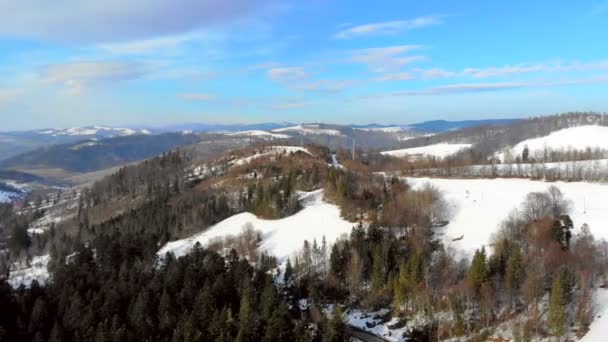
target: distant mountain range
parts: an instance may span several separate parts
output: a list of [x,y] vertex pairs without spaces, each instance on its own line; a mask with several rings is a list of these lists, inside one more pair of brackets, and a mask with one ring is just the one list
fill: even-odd
[[[52,128],[27,131],[0,132],[0,161],[43,147],[48,147],[54,145],[76,143],[86,140],[91,141],[119,137],[146,135],[154,135],[173,132],[230,133],[252,131],[262,131],[266,132],[279,131],[293,135],[315,133],[309,128],[315,125],[285,122],[275,123],[268,122],[252,124],[221,124],[189,123],[155,127],[148,126],[114,127],[96,125],[92,126],[76,127],[60,129]],[[331,131],[340,134],[352,129],[356,129],[380,132],[391,132],[408,131],[414,134],[421,133],[438,133],[476,126],[485,125],[506,125],[518,120],[512,119],[449,121],[443,120],[431,121],[407,125],[396,124],[392,125],[383,125],[374,123],[363,125],[338,125],[316,124],[316,126],[325,127],[320,132],[327,132]]]

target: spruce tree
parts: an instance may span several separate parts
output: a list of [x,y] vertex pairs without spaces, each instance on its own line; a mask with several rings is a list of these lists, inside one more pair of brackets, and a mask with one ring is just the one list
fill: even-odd
[[565,295],[562,277],[557,275],[554,280],[552,285],[550,301],[549,312],[549,325],[552,332],[556,336],[560,337],[565,334],[566,326],[566,306]]

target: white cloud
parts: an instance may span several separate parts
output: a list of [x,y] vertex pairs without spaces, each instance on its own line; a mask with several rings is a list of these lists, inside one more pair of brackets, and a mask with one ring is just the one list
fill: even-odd
[[60,92],[65,95],[79,95],[86,86],[110,82],[117,82],[135,79],[142,77],[147,72],[141,64],[116,61],[89,61],[87,62],[77,62],[51,65],[44,68],[40,76],[41,81],[46,84],[56,84],[61,85],[65,88]]
[[422,46],[412,45],[401,45],[378,48],[370,48],[351,51],[350,61],[358,63],[366,63],[373,72],[394,72],[400,70],[405,65],[425,59],[424,57],[419,55],[410,55],[404,56],[403,54],[420,49]]
[[111,0],[97,1],[63,0],[50,1],[42,0],[0,0],[0,34],[7,36],[47,39],[57,41],[98,42],[125,41],[178,34],[202,28],[215,26],[237,21],[265,8],[274,1],[270,0],[235,0],[231,1],[219,0]]
[[373,23],[355,26],[344,29],[338,32],[334,36],[335,39],[350,39],[360,37],[384,35],[393,35],[403,31],[437,25],[442,23],[440,16],[424,16],[409,20],[390,21]]
[[272,68],[267,71],[267,76],[271,79],[278,82],[290,82],[302,80],[308,78],[309,76],[302,67],[279,67],[277,68]]
[[184,100],[202,102],[207,102],[212,100],[216,97],[214,95],[207,93],[186,93],[182,94],[177,95]]

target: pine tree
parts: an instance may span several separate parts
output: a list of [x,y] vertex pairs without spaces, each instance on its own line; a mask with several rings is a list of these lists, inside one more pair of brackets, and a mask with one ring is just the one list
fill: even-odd
[[554,280],[552,285],[549,309],[549,325],[553,334],[556,336],[560,337],[565,334],[566,326],[566,306],[565,295],[562,277],[557,275]]
[[288,257],[287,261],[284,274],[284,281],[287,285],[291,279],[293,275],[294,270],[291,263],[290,259]]

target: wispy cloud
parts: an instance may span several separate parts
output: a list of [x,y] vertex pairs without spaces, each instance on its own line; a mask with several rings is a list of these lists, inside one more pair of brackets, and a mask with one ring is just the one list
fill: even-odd
[[178,97],[184,100],[190,101],[201,102],[207,102],[212,100],[216,98],[213,94],[205,93],[184,93],[182,94],[178,94]]
[[415,78],[415,77],[412,73],[408,72],[400,72],[396,73],[386,74],[376,78],[374,80],[379,82],[392,81],[400,81],[411,80]]
[[379,48],[370,48],[351,51],[350,56],[350,60],[353,62],[367,64],[372,71],[382,73],[399,71],[403,66],[414,62],[423,60],[425,56],[417,55],[403,55],[406,53],[420,49],[422,46],[414,45],[401,45],[397,46],[391,46]]
[[368,36],[393,35],[403,31],[431,26],[441,24],[442,21],[440,16],[424,16],[409,20],[405,20],[391,21],[372,23],[349,27],[341,30],[334,35],[334,39],[349,39]]
[[544,80],[536,80],[512,82],[469,83],[451,84],[428,88],[421,89],[392,92],[391,95],[396,96],[438,95],[455,94],[482,92],[488,92],[510,90],[528,88],[541,88],[589,84],[608,83],[608,74],[606,75],[594,76],[590,77],[553,80],[548,81]]
[[65,95],[79,95],[86,86],[110,82],[117,82],[130,80],[140,78],[146,73],[145,67],[137,63],[132,63],[117,61],[88,61],[86,62],[77,62],[51,65],[44,68],[41,73],[40,80],[46,84],[58,84],[65,88],[60,92]]
[[309,76],[302,67],[279,67],[277,68],[272,68],[267,71],[267,76],[271,79],[278,82],[291,82],[300,80],[308,78]]
[[525,83],[511,82],[503,82],[499,83],[481,83],[459,84],[454,84],[416,90],[412,90],[393,92],[392,94],[396,96],[400,96],[407,95],[405,96],[422,95],[431,95],[450,94],[459,93],[482,92],[492,91],[521,88],[525,87]]
[[159,55],[177,55],[183,53],[183,45],[198,40],[202,39],[200,34],[187,33],[182,35],[168,36],[117,43],[103,44],[96,45],[96,48],[104,52],[119,55],[147,55],[152,54]]
[[291,109],[302,108],[306,106],[306,103],[302,101],[286,101],[284,102],[276,103],[271,105],[270,108],[274,110],[287,110]]
[[33,38],[57,41],[84,42],[107,42],[126,41],[184,33],[234,22],[252,16],[269,7],[275,2],[271,0],[235,0],[231,1],[217,0],[163,0],[135,1],[113,0],[95,1],[63,0],[59,3],[34,0],[22,0],[18,1],[0,0],[0,35]]
[[516,75],[535,73],[557,73],[580,72],[588,72],[608,70],[608,60],[602,60],[583,63],[579,62],[562,63],[564,62],[551,62],[520,64],[498,66],[494,66],[479,68],[472,67],[463,69],[458,71],[451,71],[437,68],[429,69],[417,69],[413,70],[422,78],[427,79],[459,77],[469,77],[478,79],[504,77]]

